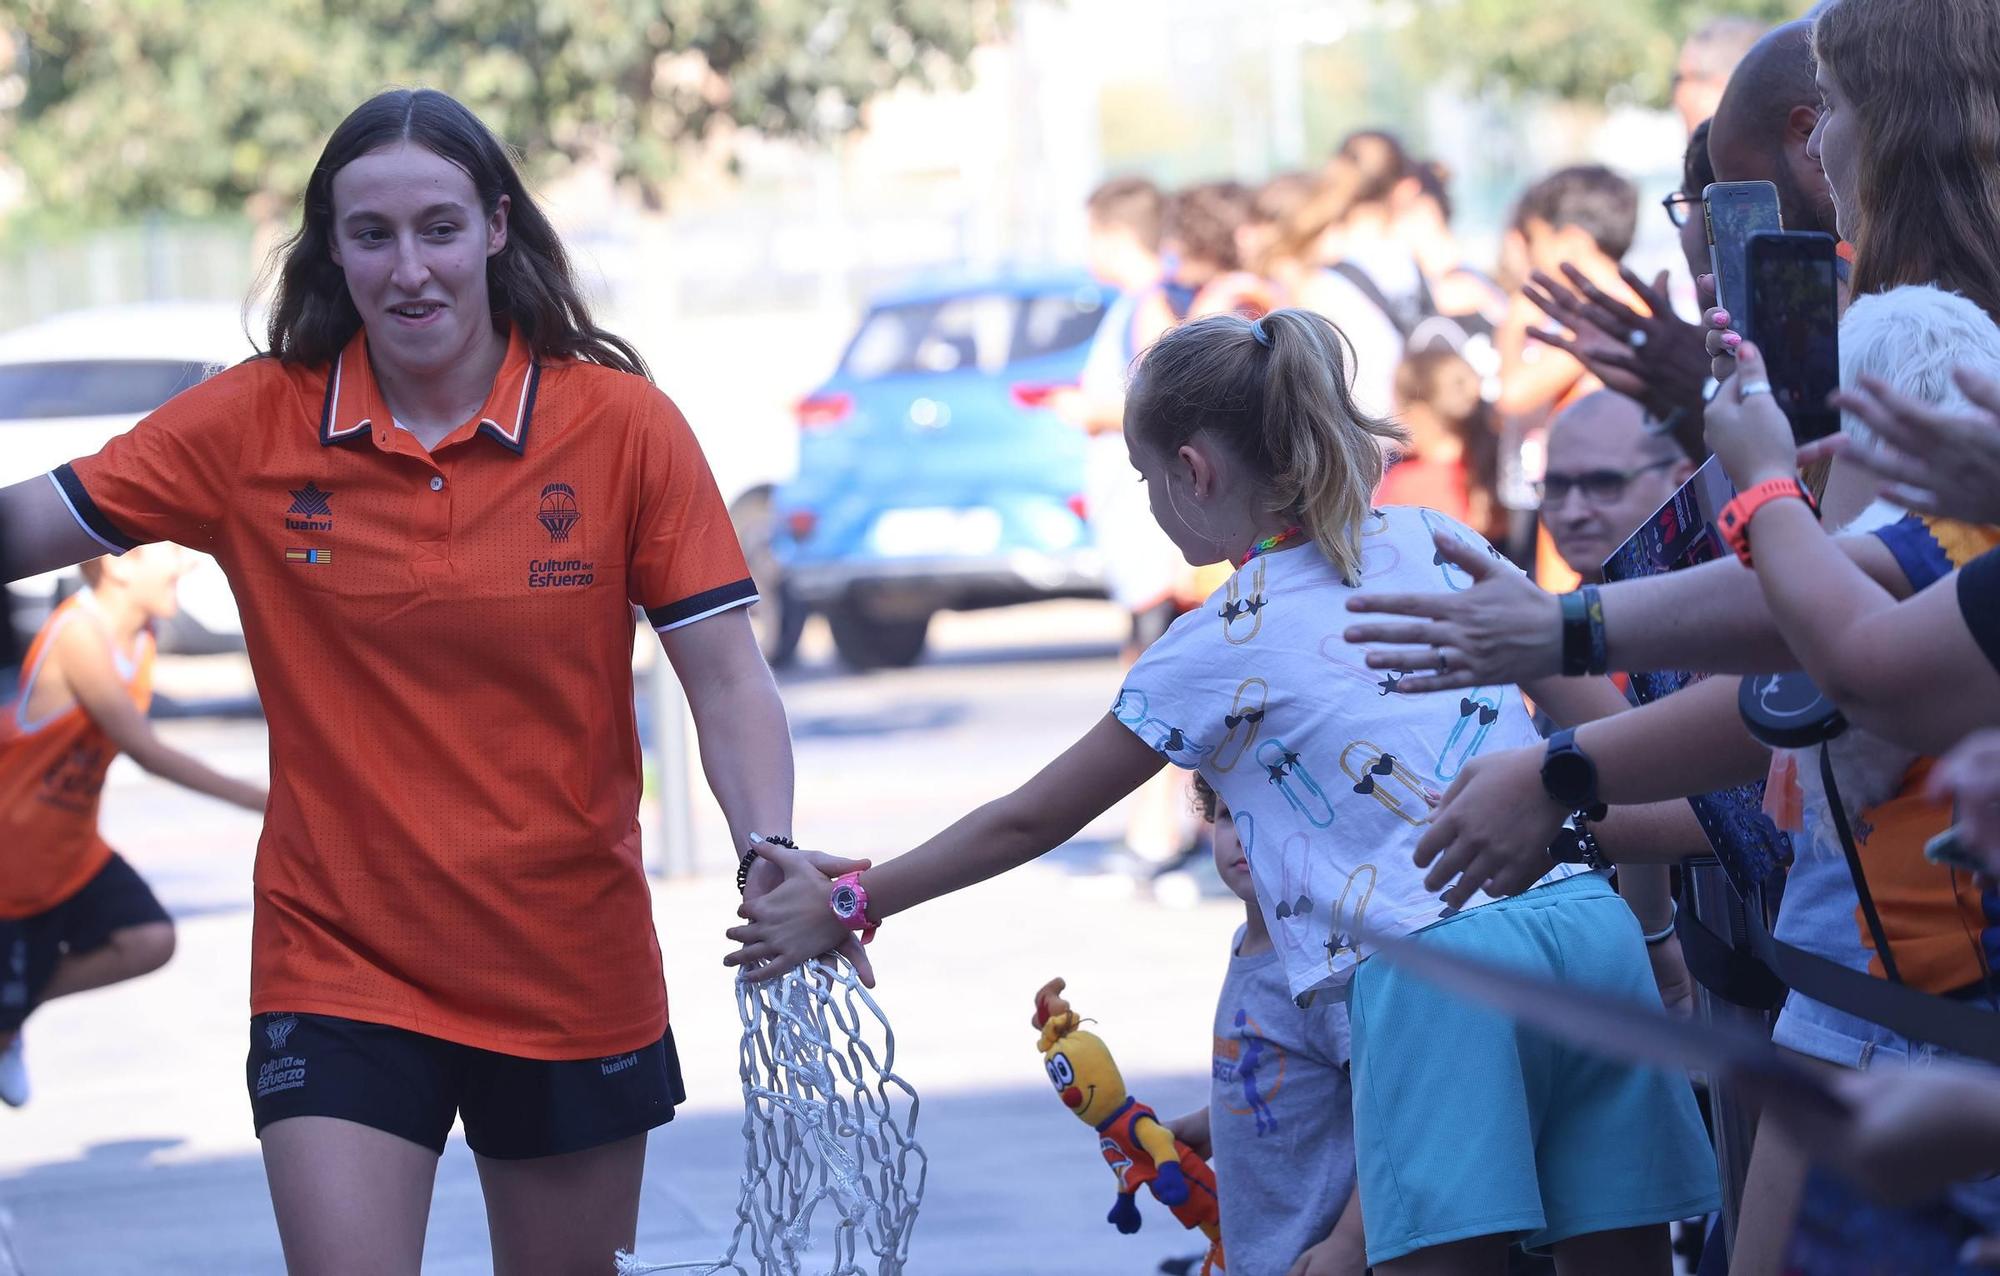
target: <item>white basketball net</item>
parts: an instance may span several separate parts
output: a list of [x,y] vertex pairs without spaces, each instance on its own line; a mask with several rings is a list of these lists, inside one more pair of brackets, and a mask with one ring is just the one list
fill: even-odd
[[[914,1137],[919,1103],[915,1089],[893,1072],[895,1041],[887,1019],[845,960],[817,959],[775,981],[752,984],[739,978],[736,989],[743,1029],[739,1070],[744,1089],[746,1153],[734,1232],[727,1253],[719,1259],[651,1265],[621,1251],[615,1268],[620,1276],[679,1271],[764,1276],[901,1276],[927,1175],[927,1157]],[[817,1215],[825,1235],[813,1235]]]

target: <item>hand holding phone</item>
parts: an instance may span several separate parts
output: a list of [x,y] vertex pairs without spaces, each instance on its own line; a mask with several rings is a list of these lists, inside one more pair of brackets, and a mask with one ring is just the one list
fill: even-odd
[[1783,229],[1776,185],[1768,181],[1710,183],[1703,191],[1704,218],[1719,306],[1730,314],[1735,330],[1746,339],[1756,339],[1757,334],[1747,328],[1748,272],[1747,247],[1750,236],[1760,232]]

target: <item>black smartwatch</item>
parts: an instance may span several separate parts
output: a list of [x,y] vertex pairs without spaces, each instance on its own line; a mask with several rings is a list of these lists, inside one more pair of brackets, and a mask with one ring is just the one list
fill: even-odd
[[1576,743],[1574,729],[1562,729],[1550,737],[1540,774],[1544,789],[1552,799],[1566,810],[1584,815],[1591,820],[1603,819],[1605,808],[1598,798],[1598,778],[1596,766]]

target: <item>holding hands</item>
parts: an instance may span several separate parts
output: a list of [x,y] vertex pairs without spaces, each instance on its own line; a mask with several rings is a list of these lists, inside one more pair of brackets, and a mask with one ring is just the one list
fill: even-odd
[[757,847],[757,862],[753,865],[738,915],[747,922],[725,933],[741,947],[724,958],[724,966],[745,968],[744,977],[752,983],[776,978],[818,956],[836,952],[847,958],[866,987],[874,987],[874,975],[860,938],[836,919],[828,905],[835,878],[871,867],[871,862],[762,842]]

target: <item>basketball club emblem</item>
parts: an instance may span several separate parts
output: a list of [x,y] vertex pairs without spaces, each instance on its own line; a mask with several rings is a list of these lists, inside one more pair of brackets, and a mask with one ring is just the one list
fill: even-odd
[[297,1026],[298,1021],[295,1016],[288,1015],[267,1022],[264,1027],[270,1049],[274,1052],[283,1050],[289,1037]]
[[537,519],[549,534],[552,542],[563,542],[568,540],[572,529],[580,517],[575,491],[566,483],[550,483],[542,489]]

